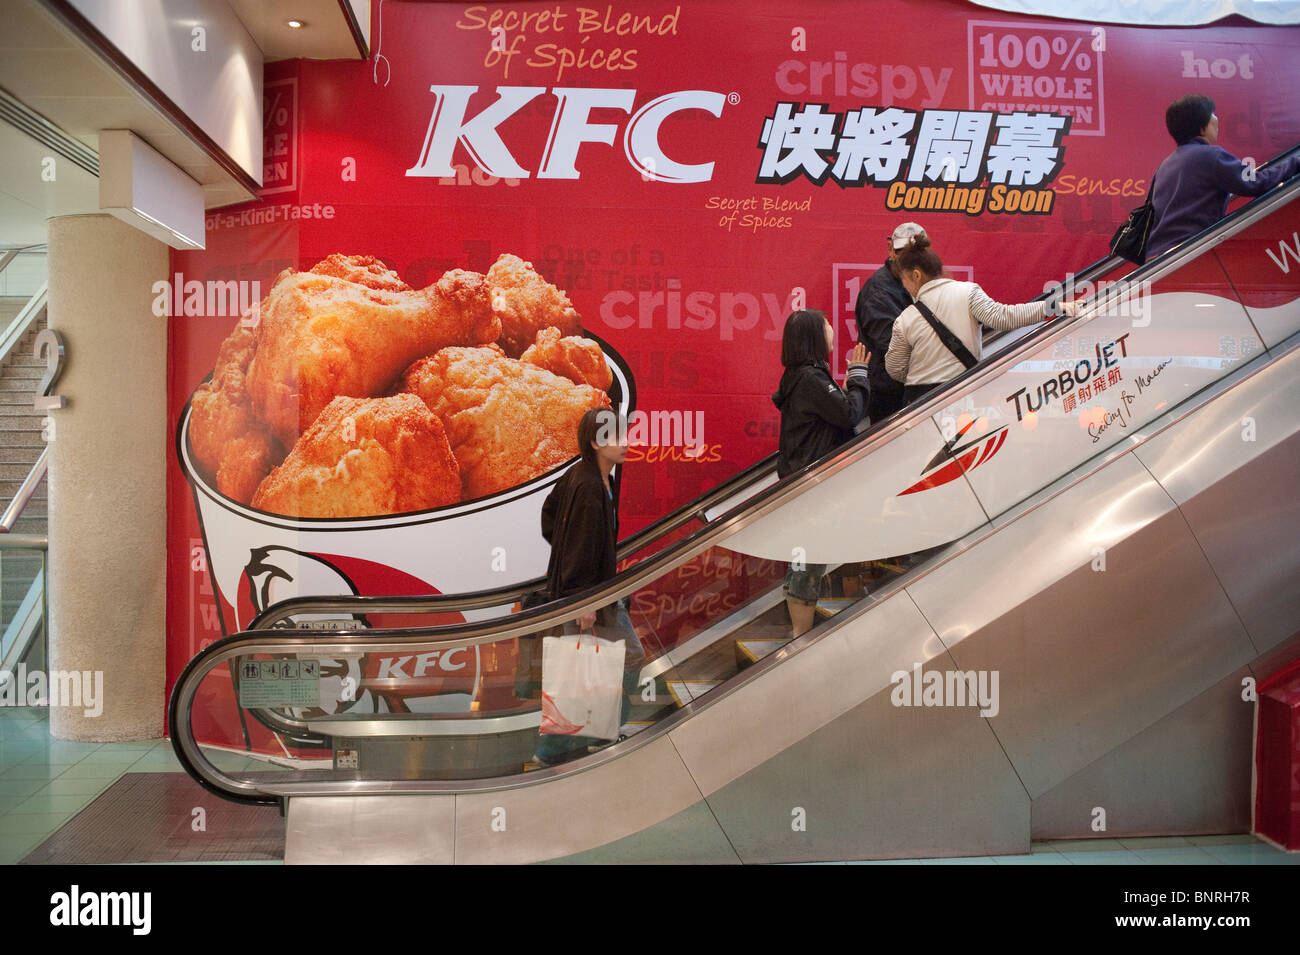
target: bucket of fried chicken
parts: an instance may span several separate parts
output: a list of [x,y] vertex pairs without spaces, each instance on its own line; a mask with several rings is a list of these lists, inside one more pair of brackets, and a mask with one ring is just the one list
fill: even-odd
[[[266,606],[295,595],[461,593],[508,585],[544,575],[550,549],[540,534],[540,505],[559,476],[578,459],[576,425],[590,407],[631,411],[635,388],[624,363],[609,347],[586,333],[567,295],[515,255],[502,255],[486,274],[450,270],[425,289],[413,289],[376,257],[335,254],[306,271],[281,272],[265,299],[243,316],[217,351],[212,376],[196,389],[179,422],[178,455],[194,494],[224,631],[238,631]],[[449,661],[416,674],[410,660],[369,675],[377,694],[388,677],[409,691],[427,676],[432,692],[458,669],[451,653]]]

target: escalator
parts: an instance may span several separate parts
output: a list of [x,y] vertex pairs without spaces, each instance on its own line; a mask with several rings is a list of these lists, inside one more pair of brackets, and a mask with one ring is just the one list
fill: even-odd
[[[941,390],[865,432],[830,458],[776,483],[765,464],[629,545],[629,564],[610,584],[566,601],[508,614],[523,589],[451,598],[304,598],[268,609],[257,624],[298,628],[239,632],[205,649],[184,669],[172,695],[170,718],[177,755],[200,783],[226,797],[287,807],[287,861],[759,861],[1026,852],[1032,839],[1179,831],[1240,831],[1248,827],[1250,717],[1242,686],[1300,653],[1299,439],[1291,410],[1300,390],[1300,209],[1293,180],[1105,289],[1077,314],[1030,330]],[[524,771],[539,725],[538,705],[491,681],[516,661],[520,641],[624,598],[647,651],[627,740],[556,767]],[[913,554],[800,639],[788,639],[780,582],[790,559],[835,565],[888,560]],[[477,673],[471,707],[457,714],[385,702],[384,679],[411,684],[445,663]],[[235,711],[275,737],[284,758],[227,769],[196,740]],[[501,614],[449,625],[393,627],[390,619],[488,607]],[[303,628],[310,618],[334,615],[356,625],[327,635]]]

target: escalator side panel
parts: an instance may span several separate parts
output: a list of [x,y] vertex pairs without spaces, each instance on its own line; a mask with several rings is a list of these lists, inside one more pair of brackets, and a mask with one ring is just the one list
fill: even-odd
[[[1247,832],[1251,824],[1251,783],[1253,706],[1242,701],[1241,681],[1251,671],[1241,667],[1179,708],[1035,799],[1031,808],[1031,833],[1034,840],[1095,838],[1102,837]],[[1094,830],[1097,806],[1106,810],[1105,831]]]
[[450,795],[426,796],[396,795],[291,797],[286,814],[285,864],[351,865],[372,864],[451,864],[455,862],[454,847],[455,797]]
[[1173,502],[1132,455],[1127,455],[921,579],[908,589],[962,669],[999,673],[1000,709],[989,721],[1032,798],[1038,797],[1251,660],[1256,653],[1203,553]]
[[825,636],[804,650],[787,659],[781,650],[762,660],[762,678],[748,681],[717,703],[671,730],[669,735],[700,789],[707,797],[861,703],[864,698],[891,689],[890,674],[911,670],[915,662],[924,664],[943,651],[933,631],[906,594],[900,592],[874,607],[860,619]]
[[701,801],[657,824],[613,842],[551,861],[557,864],[602,865],[640,863],[680,865],[701,864],[738,864],[740,860],[707,804]]
[[665,820],[701,802],[701,794],[668,738],[662,738],[590,771],[555,779],[543,785],[528,785],[502,791],[456,795],[456,862],[463,864],[522,864],[567,856],[619,840]]
[[1264,652],[1292,635],[1300,618],[1300,590],[1295,577],[1300,560],[1300,433],[1295,429],[1295,410],[1300,404],[1300,349],[1296,349],[1261,370],[1251,387],[1234,389],[1198,414],[1174,425],[1137,449],[1137,455],[1178,504],[1258,652]]
[[[942,417],[978,416],[987,422],[986,435],[1006,426],[1008,436],[996,453],[967,468],[967,478],[989,516],[1001,514],[1059,477],[1229,372],[1242,357],[1219,357],[1221,338],[1241,339],[1255,334],[1239,302],[1203,292],[1164,292],[1158,290],[1139,306],[1145,315],[1135,318],[1122,304],[1070,335],[1058,335],[1007,373],[973,392],[973,408],[962,401],[940,413]],[[978,420],[968,441],[980,439]],[[1204,282],[1221,292],[1223,282]]]
[[[709,805],[745,863],[851,859],[979,856],[1029,853],[1030,800],[985,722],[971,709],[947,707],[896,707],[889,687],[876,692],[837,718],[708,797]],[[946,669],[953,664],[946,654],[933,662]],[[849,626],[867,625],[863,617]]]
[[805,560],[815,563],[835,563],[881,558],[933,548],[965,534],[985,521],[985,515],[964,480],[951,480],[922,492],[905,495],[899,493],[922,479],[928,463],[945,443],[937,424],[926,420],[863,458],[831,473],[796,497],[729,538],[725,546],[742,553],[790,562],[796,548],[801,548]]
[[1300,204],[1294,201],[1219,244],[1214,251],[1240,295],[1244,305],[1265,347],[1273,347],[1300,330]]

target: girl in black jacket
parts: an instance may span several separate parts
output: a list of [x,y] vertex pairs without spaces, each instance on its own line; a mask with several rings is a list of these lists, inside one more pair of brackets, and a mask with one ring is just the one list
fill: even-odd
[[[856,424],[864,419],[870,393],[867,362],[870,356],[860,341],[851,352],[845,390],[840,388],[831,376],[828,359],[833,342],[833,328],[820,310],[802,309],[790,314],[784,327],[781,359],[785,370],[773,399],[781,415],[777,473],[782,478],[817,460],[853,436]],[[811,628],[826,566],[817,564],[792,564],[785,580],[786,599],[795,637]]]
[[[578,444],[583,458],[561,477],[542,505],[541,532],[552,548],[547,572],[549,601],[571,596],[615,577],[618,523],[611,479],[612,468],[623,464],[627,454],[626,421],[608,409],[591,409],[585,413],[578,426]],[[566,633],[593,632],[605,639],[626,641],[622,717],[625,723],[645,655],[622,600],[580,617],[564,627]],[[542,735],[533,760],[547,766],[587,750],[598,741],[577,736]]]

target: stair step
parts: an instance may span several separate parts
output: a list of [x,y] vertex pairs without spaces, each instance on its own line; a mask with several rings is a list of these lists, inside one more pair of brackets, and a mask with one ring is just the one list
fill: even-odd
[[666,680],[665,684],[669,692],[678,706],[683,706],[708,692],[724,681],[718,680]]
[[[25,478],[25,473],[23,479],[14,479],[0,480],[0,496],[5,500],[11,500],[18,491]],[[32,499],[45,501],[48,495],[46,484],[42,480],[33,491]]]
[[775,638],[750,638],[736,640],[736,647],[738,655],[746,663],[753,663],[772,653],[791,642],[790,637],[779,637]]
[[858,602],[862,598],[856,597],[824,597],[819,600],[815,611],[819,617],[826,618],[834,616],[843,610]]
[[10,463],[0,464],[0,479],[7,483],[12,482],[14,490],[25,480],[35,462],[36,455],[32,455],[31,463]]
[[[15,523],[14,527],[9,533],[10,535],[31,536],[46,536],[48,532],[48,522],[29,521],[24,518]],[[23,553],[31,553],[30,551],[12,550],[6,550],[4,560],[6,564],[14,554]],[[5,573],[10,572],[6,569]]]
[[[48,511],[48,501],[45,495],[37,496],[33,494],[23,511],[24,516],[31,516],[42,515]],[[0,510],[7,506],[14,498],[17,492],[17,486],[6,493],[4,497],[0,499]]]
[[32,417],[39,420],[45,416],[35,409],[31,401],[26,401],[20,404],[16,403],[4,404],[0,405],[0,416],[10,418]]
[[[48,513],[49,507],[47,499],[43,495],[38,498],[34,496],[29,500],[23,512],[24,517],[37,517],[43,519]],[[0,492],[0,512],[10,504],[16,496],[17,487]]]

